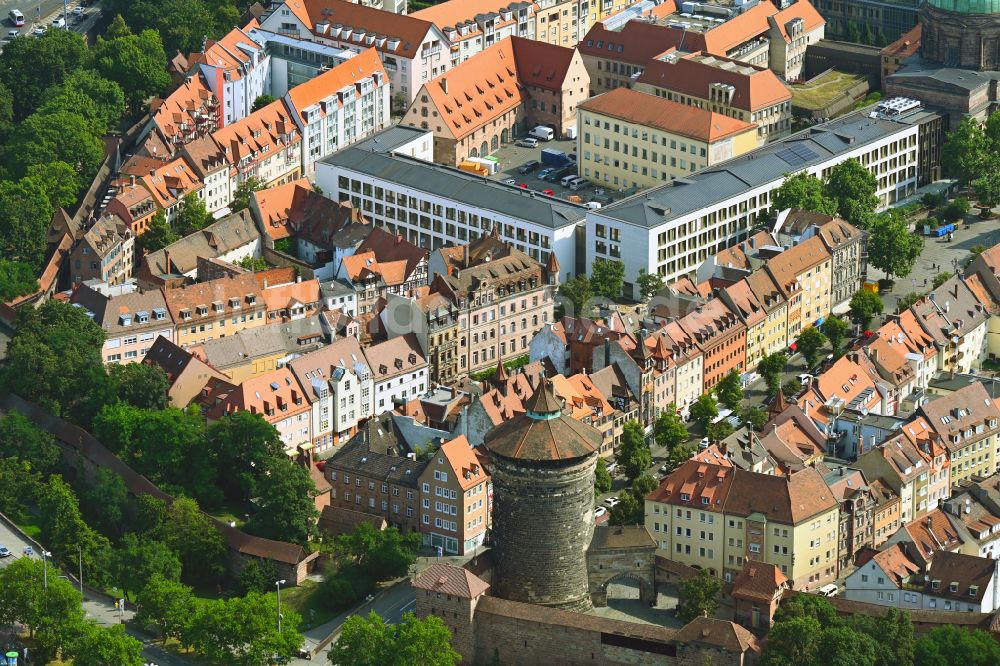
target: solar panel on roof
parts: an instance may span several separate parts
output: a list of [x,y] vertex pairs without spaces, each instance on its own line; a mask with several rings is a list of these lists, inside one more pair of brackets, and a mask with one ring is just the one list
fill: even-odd
[[801,144],[794,143],[778,151],[775,155],[790,165],[795,166],[800,165],[818,159],[818,155],[810,148]]

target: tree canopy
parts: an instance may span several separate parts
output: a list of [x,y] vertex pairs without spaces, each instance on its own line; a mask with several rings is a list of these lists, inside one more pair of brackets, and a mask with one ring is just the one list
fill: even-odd
[[863,166],[855,159],[848,159],[833,167],[825,187],[826,195],[835,201],[839,215],[848,222],[862,229],[868,228],[880,203],[877,194],[878,180],[874,174]]
[[654,438],[657,444],[669,450],[686,442],[690,436],[677,412],[674,404],[670,403],[658,416],[654,424]]
[[778,391],[781,385],[781,377],[784,370],[788,363],[788,358],[783,352],[775,352],[769,355],[764,355],[759,362],[757,370],[760,375],[764,378],[767,385],[768,395],[773,397]]
[[719,403],[732,411],[738,410],[744,398],[744,392],[739,373],[734,369],[721,378],[714,388],[715,395],[718,397]]
[[905,218],[898,214],[887,213],[880,216],[872,225],[868,242],[868,252],[871,265],[885,272],[888,278],[905,277],[910,273],[923,248],[923,237],[910,233],[909,226]]
[[330,650],[330,663],[336,666],[409,666],[416,663],[425,666],[453,666],[459,662],[461,656],[451,647],[451,632],[437,616],[431,615],[422,620],[417,619],[412,613],[405,613],[402,623],[395,625],[388,624],[372,610],[367,617],[353,615],[345,621],[339,638]]
[[621,260],[596,260],[592,267],[590,279],[591,286],[595,294],[611,300],[615,300],[621,298],[625,274],[625,266]]
[[617,454],[617,460],[621,465],[628,479],[634,479],[644,472],[652,463],[651,453],[641,426],[638,421],[630,420],[624,424],[620,443]]
[[697,398],[690,408],[690,417],[699,424],[703,429],[707,429],[714,419],[718,417],[719,413],[715,398],[710,394],[703,394]]
[[700,616],[713,617],[718,607],[719,596],[722,590],[722,581],[702,568],[697,575],[682,582],[678,593],[679,602],[678,607],[678,617],[682,622],[687,623]]
[[883,313],[884,305],[880,297],[875,293],[865,290],[858,290],[851,299],[849,304],[851,317],[853,321],[863,328],[867,328],[871,320],[875,315]]
[[775,213],[789,208],[800,208],[811,211],[831,215],[837,215],[837,201],[826,194],[823,182],[816,177],[805,172],[786,176],[785,180],[774,192],[772,198],[772,209]]
[[819,360],[823,349],[827,342],[826,336],[816,327],[809,327],[800,333],[796,341],[797,350],[803,354],[807,364],[810,368],[814,367]]

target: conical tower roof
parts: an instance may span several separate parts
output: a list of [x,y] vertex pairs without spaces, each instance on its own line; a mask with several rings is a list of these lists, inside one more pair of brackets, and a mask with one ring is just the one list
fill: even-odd
[[559,262],[554,251],[550,251],[545,267],[546,272],[551,275],[558,275],[561,269]]
[[511,459],[545,461],[567,460],[586,457],[597,452],[603,440],[603,434],[594,427],[565,415],[560,401],[557,397],[551,380],[543,379],[534,393],[526,402],[526,412],[500,424],[485,436],[484,446],[492,453]]
[[768,413],[771,418],[773,418],[786,410],[788,405],[781,387],[779,386],[778,391],[768,409]]
[[505,385],[509,377],[509,375],[501,359],[498,364],[490,380],[492,384],[498,388]]

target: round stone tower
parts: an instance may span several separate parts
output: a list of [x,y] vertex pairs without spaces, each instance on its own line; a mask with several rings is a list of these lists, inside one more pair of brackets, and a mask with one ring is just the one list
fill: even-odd
[[952,67],[982,71],[1000,69],[1000,0],[927,0],[920,9],[920,20],[922,25],[921,54],[924,59]]
[[584,612],[591,607],[586,560],[586,550],[593,536],[594,473],[602,436],[596,428],[566,416],[549,380],[544,380],[526,405],[527,412],[498,426],[485,437],[484,445],[491,454],[494,501],[493,512],[494,595],[506,599]]

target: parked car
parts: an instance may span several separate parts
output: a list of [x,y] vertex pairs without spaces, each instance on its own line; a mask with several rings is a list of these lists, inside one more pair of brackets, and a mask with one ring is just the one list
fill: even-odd
[[32,29],[32,34],[39,37],[45,34],[46,30],[46,26],[37,26]]
[[603,206],[600,202],[594,201],[590,201],[585,204],[586,207],[591,210],[595,210],[599,209]]
[[72,10],[72,14],[76,16],[83,16],[86,12],[85,8],[81,5],[82,6],[78,6]]
[[835,596],[839,591],[839,587],[835,584],[831,584],[823,585],[818,591],[819,594],[829,597]]
[[535,176],[540,180],[545,180],[552,173],[557,169],[553,167],[548,167],[540,170]]
[[539,168],[541,163],[537,160],[531,160],[521,166],[518,170],[520,174],[526,174],[534,171]]
[[522,147],[533,148],[537,148],[539,143],[537,138],[531,137],[527,137],[519,139],[515,142],[516,146]]
[[523,189],[528,189],[528,187],[527,183],[522,182],[518,184],[519,187]]
[[798,379],[803,386],[807,385],[813,378],[812,374],[805,373],[798,375]]
[[517,183],[516,179],[512,178],[508,178],[501,181],[505,184],[509,185],[513,185],[517,184]]
[[6,558],[11,556],[12,554],[10,550],[6,547],[4,546],[0,546],[0,558]]
[[620,499],[616,497],[609,497],[603,502],[608,508],[612,508],[620,503]]
[[542,193],[549,196],[554,196],[554,191],[551,189],[542,189]]
[[704,437],[700,440],[699,444],[699,448],[705,449],[709,447],[710,443],[710,438],[708,437]]
[[571,174],[575,174],[575,168],[568,166],[556,170],[549,174],[545,179],[546,181],[554,183],[558,182],[566,176]]
[[594,509],[594,516],[595,520],[603,516],[607,513],[607,509],[603,506],[599,506]]
[[569,181],[567,185],[571,191],[578,191],[585,188],[590,186],[590,182],[585,178],[578,176]]
[[555,137],[554,129],[541,125],[537,125],[530,132],[531,137],[545,141],[552,141]]
[[61,16],[52,21],[52,28],[66,28],[66,19]]
[[13,29],[7,31],[7,38],[10,39],[15,39],[21,34],[19,30]]
[[609,464],[606,466],[608,473],[612,475],[613,476],[616,472],[619,466],[617,462],[613,462]]

